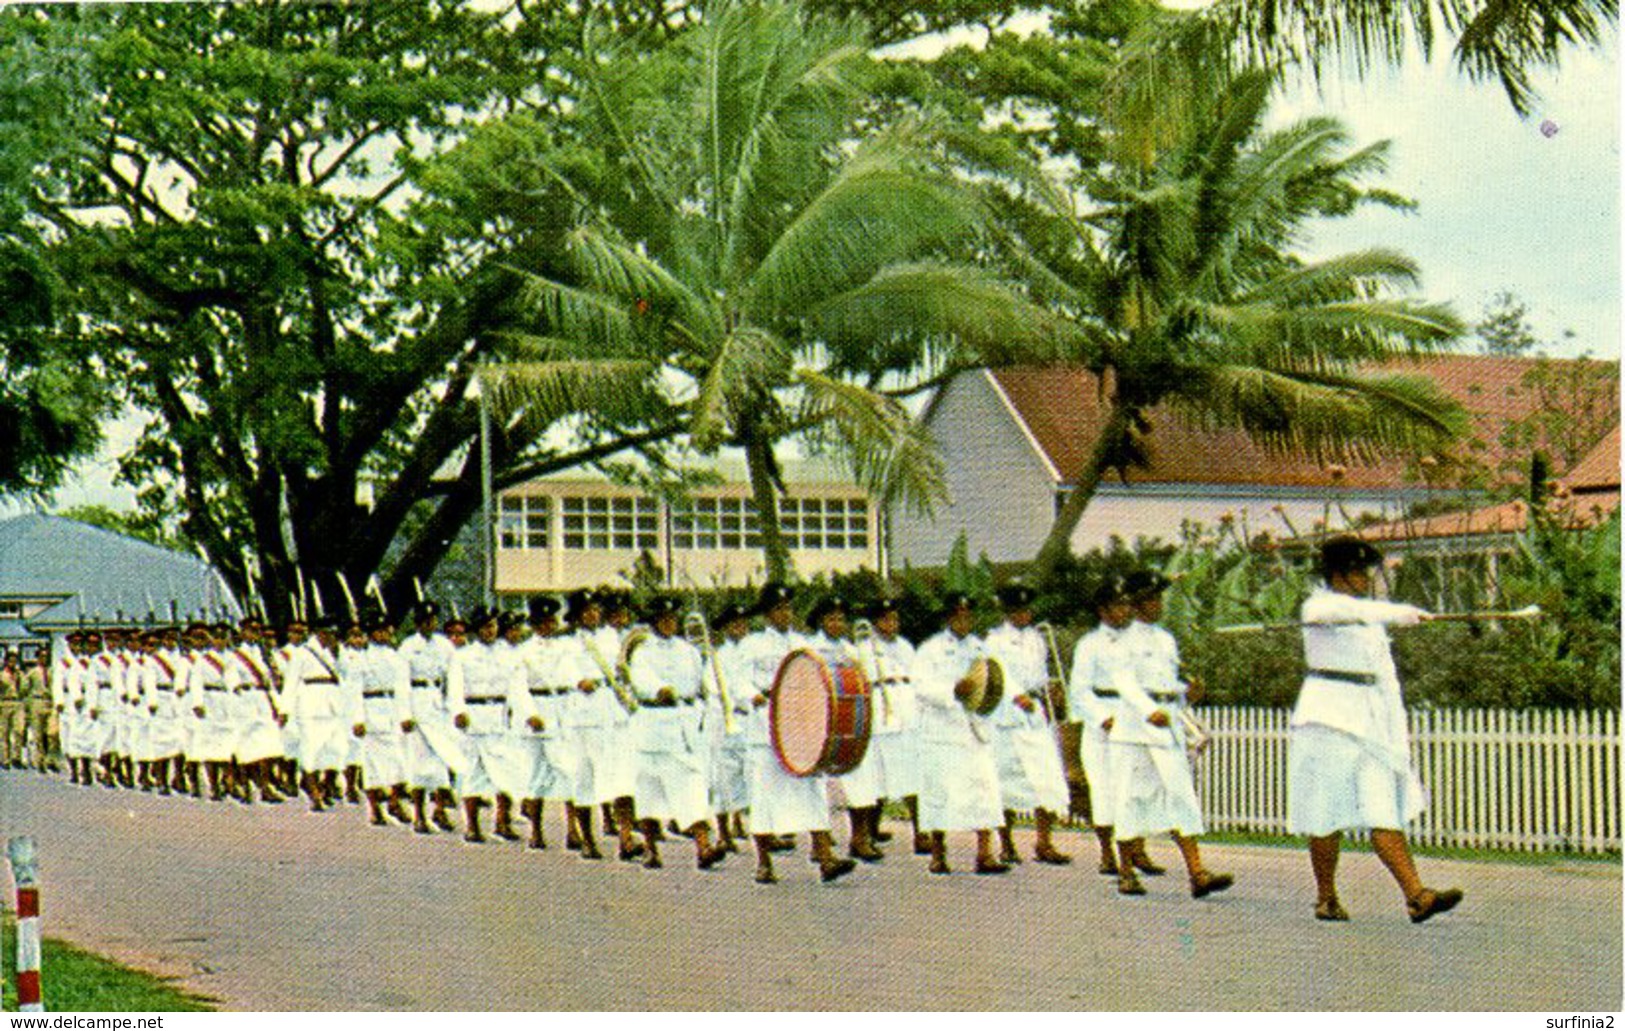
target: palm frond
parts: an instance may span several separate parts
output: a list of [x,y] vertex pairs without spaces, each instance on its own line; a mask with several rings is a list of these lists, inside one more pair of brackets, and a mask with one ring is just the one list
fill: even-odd
[[751,275],[747,285],[746,307],[762,317],[805,310],[823,298],[865,282],[884,266],[921,257],[953,241],[967,239],[982,220],[981,206],[965,191],[947,179],[909,168],[907,155],[885,147],[863,147],[824,190],[811,200],[780,233]]
[[657,260],[613,234],[595,226],[582,226],[572,232],[566,240],[566,255],[585,281],[597,290],[638,310],[654,311],[681,324],[692,336],[704,338],[721,334],[721,322],[715,306],[702,299]]
[[700,384],[699,393],[695,400],[689,434],[697,450],[707,454],[721,444],[730,427],[730,410],[732,406],[751,403],[751,399],[786,381],[794,359],[789,347],[775,335],[756,327],[742,326],[723,337]]
[[504,266],[519,277],[521,284],[519,301],[521,306],[528,309],[541,325],[540,336],[592,343],[606,354],[627,355],[641,351],[645,339],[642,329],[635,324],[635,308],[616,297],[570,284],[520,268]]
[[561,420],[584,413],[612,422],[627,423],[640,421],[655,411],[658,398],[657,365],[642,359],[568,359],[503,363],[481,366],[477,378],[514,440],[529,443]]
[[1186,369],[1168,398],[1188,419],[1201,426],[1238,428],[1271,451],[1309,455],[1316,458],[1370,462],[1376,455],[1423,454],[1445,449],[1464,432],[1470,420],[1460,405],[1427,377],[1390,374],[1307,373],[1289,374],[1248,366],[1216,365]]
[[824,300],[806,315],[809,330],[832,349],[840,366],[856,370],[884,370],[896,366],[895,342],[930,343],[951,355],[946,362],[967,367],[1025,362],[1090,361],[1091,322],[1067,320],[1030,301],[990,271],[968,266],[923,262],[888,267],[865,284]]
[[913,419],[902,405],[886,396],[817,371],[797,370],[796,377],[804,392],[802,422],[818,428],[813,432],[832,441],[848,462],[856,480],[883,504],[900,501],[912,510],[923,514],[947,497],[943,462],[922,424]]
[[1202,353],[1216,363],[1236,362],[1279,370],[1318,370],[1445,350],[1466,330],[1449,306],[1403,299],[1360,299],[1320,302],[1301,299],[1292,301],[1266,301],[1232,304],[1194,304],[1190,312],[1205,331]]
[[1379,247],[1347,253],[1287,270],[1264,281],[1241,293],[1236,300],[1241,304],[1273,304],[1287,306],[1298,304],[1351,299],[1371,295],[1375,290],[1388,287],[1414,287],[1420,282],[1420,269],[1414,260],[1396,251]]

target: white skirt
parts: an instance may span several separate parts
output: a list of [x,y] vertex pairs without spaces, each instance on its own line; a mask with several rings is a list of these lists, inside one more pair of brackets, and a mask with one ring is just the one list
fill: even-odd
[[754,743],[749,746],[750,790],[750,829],[753,834],[788,834],[830,830],[829,809],[825,779],[821,776],[795,777],[784,769],[771,745]]
[[1288,762],[1288,828],[1291,833],[1321,838],[1343,830],[1374,829],[1400,830],[1423,811],[1428,799],[1413,766],[1400,770],[1378,752],[1351,735],[1322,726],[1311,724],[1290,728]]
[[922,781],[918,804],[919,826],[922,831],[988,830],[1004,825],[996,757],[992,743],[973,740],[968,744],[922,739],[920,746]]
[[580,727],[574,731],[576,742],[573,799],[578,805],[587,806],[613,802],[619,798],[633,796],[636,786],[637,761],[635,753],[627,746],[630,733],[627,724]]
[[1111,769],[1106,732],[1097,725],[1086,725],[1082,727],[1080,738],[1080,756],[1088,786],[1091,824],[1096,827],[1112,826],[1114,822],[1114,812],[1112,806],[1114,796],[1111,784]]
[[1128,841],[1154,834],[1172,831],[1188,836],[1204,834],[1205,828],[1188,759],[1183,750],[1130,743],[1113,743],[1108,746],[1111,762],[1112,810],[1115,816],[1114,833],[1117,840]]
[[1069,808],[1069,795],[1057,740],[1052,729],[1046,726],[999,728],[993,736],[1003,809],[1028,811],[1041,808],[1063,815]]
[[687,828],[709,819],[707,762],[703,753],[673,750],[641,753],[634,793],[637,817],[641,820],[675,820],[680,827]]
[[712,812],[729,813],[747,808],[749,804],[750,780],[749,758],[750,748],[743,734],[721,735],[716,739],[712,756],[709,799]]

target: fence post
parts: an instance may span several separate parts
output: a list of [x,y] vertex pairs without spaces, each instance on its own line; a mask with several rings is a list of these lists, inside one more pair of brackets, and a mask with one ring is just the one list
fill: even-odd
[[40,975],[39,898],[35,844],[31,836],[12,837],[8,843],[8,854],[16,890],[17,909],[16,960],[16,984],[20,1012],[43,1012]]

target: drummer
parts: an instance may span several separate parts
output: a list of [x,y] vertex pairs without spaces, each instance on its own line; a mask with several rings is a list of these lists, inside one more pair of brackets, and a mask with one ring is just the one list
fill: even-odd
[[1056,865],[1070,864],[1072,858],[1054,847],[1051,832],[1057,813],[1067,810],[1068,792],[1055,731],[1050,716],[1048,641],[1034,625],[1033,602],[1036,593],[1026,584],[1013,583],[1001,588],[997,595],[1006,620],[986,636],[987,654],[1003,666],[1006,690],[991,717],[1005,819],[1000,831],[1003,863],[1020,863],[1011,832],[1017,810],[1034,810],[1037,840],[1034,856],[1038,862]]
[[776,836],[810,831],[811,850],[824,882],[832,881],[851,872],[857,864],[851,859],[838,859],[834,856],[825,783],[823,776],[795,777],[784,768],[771,744],[768,703],[780,664],[791,651],[807,648],[808,641],[793,629],[792,590],[779,582],[764,585],[756,607],[767,625],[741,642],[750,658],[753,712],[747,733],[750,743],[750,821],[758,858],[756,881],[765,885],[777,882],[771,859]]
[[966,704],[977,688],[970,674],[986,653],[982,640],[972,633],[975,620],[974,605],[968,594],[949,594],[943,615],[944,629],[920,645],[913,668],[913,680],[920,706],[920,753],[922,778],[919,805],[920,827],[931,835],[931,873],[947,874],[945,831],[975,830],[977,837],[977,874],[1003,874],[1010,868],[992,853],[993,829],[1002,824],[1001,797],[991,726],[985,718],[971,713]]
[[[878,821],[880,789],[875,773],[878,763],[871,767],[866,753],[865,758],[851,771],[829,781],[832,786],[838,784],[845,799],[850,823],[849,856],[872,864],[885,857],[873,841],[872,830]],[[829,664],[861,667],[860,653],[847,637],[847,608],[843,599],[834,594],[819,600],[809,611],[807,622],[814,632],[808,646]]]

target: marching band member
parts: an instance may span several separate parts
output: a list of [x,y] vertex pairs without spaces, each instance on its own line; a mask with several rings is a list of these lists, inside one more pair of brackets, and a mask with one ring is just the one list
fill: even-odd
[[701,656],[697,648],[678,635],[680,605],[675,598],[659,598],[650,604],[647,616],[652,632],[630,658],[630,678],[640,706],[633,719],[640,757],[635,797],[647,851],[645,868],[661,867],[656,835],[662,820],[673,819],[695,842],[697,867],[707,870],[727,856],[725,850],[711,847],[708,823],[708,753],[702,727],[704,708]]
[[1146,834],[1169,830],[1185,861],[1193,897],[1199,898],[1232,886],[1232,875],[1207,871],[1195,836],[1205,831],[1183,731],[1177,717],[1185,686],[1180,682],[1178,648],[1172,634],[1156,624],[1161,617],[1163,593],[1170,581],[1155,572],[1140,569],[1126,577],[1123,586],[1137,618],[1126,634],[1136,673],[1120,682],[1122,712],[1109,738],[1115,828],[1121,867],[1134,882],[1125,894],[1144,894],[1133,875],[1134,857],[1143,854]]
[[603,807],[605,832],[618,835],[620,858],[629,861],[642,855],[642,846],[633,840],[632,797],[637,772],[627,747],[631,714],[613,687],[618,675],[615,665],[620,652],[620,639],[616,629],[605,622],[603,595],[588,588],[571,593],[567,615],[573,629],[564,639],[571,666],[578,693],[567,697],[568,722],[563,732],[574,737],[575,768],[572,795],[575,812],[575,829],[583,859],[601,859],[592,828],[594,806]]
[[[712,771],[710,789],[711,809],[715,812],[721,847],[730,852],[737,852],[736,834],[743,836],[742,816],[749,804],[749,747],[746,731],[752,708],[750,694],[752,675],[749,655],[741,643],[749,632],[749,611],[743,606],[729,603],[717,613],[716,624],[723,634],[723,641],[714,650],[714,660],[707,659],[704,675],[708,694],[712,701],[711,722]],[[731,710],[724,718],[724,704]]]
[[[451,770],[460,765],[460,750],[446,711],[445,680],[455,648],[449,638],[436,632],[440,607],[432,601],[421,601],[413,611],[414,632],[406,637],[396,650],[407,664],[412,688],[410,726],[402,728],[406,734],[404,763],[407,783],[414,810],[413,829],[420,834],[432,833],[429,823],[445,831],[455,830],[447,811],[451,801]],[[433,817],[425,817],[426,797],[432,793],[434,801]]]
[[1050,718],[1048,642],[1033,624],[1033,589],[1021,584],[1010,584],[997,593],[1006,620],[986,635],[987,654],[1003,666],[1005,690],[992,716],[993,740],[998,762],[1004,821],[1000,829],[1002,863],[1020,863],[1011,832],[1016,811],[1032,809],[1035,813],[1036,833],[1035,860],[1059,866],[1070,863],[1072,858],[1056,849],[1051,840],[1056,815],[1068,809],[1068,792],[1057,741]]
[[923,643],[917,653],[912,675],[920,703],[922,787],[919,805],[921,828],[931,836],[933,874],[949,874],[945,836],[946,831],[975,830],[977,837],[977,874],[1003,874],[1010,869],[992,853],[993,828],[1002,825],[1001,798],[996,757],[991,740],[991,727],[984,718],[973,714],[963,704],[973,689],[967,677],[975,663],[986,655],[984,642],[972,633],[975,618],[972,599],[966,594],[952,594],[945,600],[944,629]]
[[66,646],[52,668],[52,697],[59,716],[59,733],[64,758],[69,766],[71,783],[85,785],[91,783],[85,727],[87,705],[86,676],[89,666],[87,638],[85,632],[75,631],[66,635]]
[[1301,615],[1307,674],[1290,721],[1288,761],[1288,826],[1291,833],[1308,835],[1311,862],[1318,893],[1315,916],[1324,921],[1345,921],[1349,916],[1337,897],[1335,877],[1343,831],[1369,828],[1373,849],[1402,889],[1411,921],[1419,923],[1453,908],[1463,899],[1460,889],[1429,889],[1420,880],[1402,828],[1425,808],[1426,795],[1411,759],[1406,713],[1386,627],[1418,624],[1432,615],[1414,606],[1371,599],[1372,569],[1383,561],[1377,549],[1359,538],[1344,535],[1325,541],[1319,558],[1324,581],[1304,603]]
[[777,881],[770,858],[778,836],[810,832],[811,850],[824,882],[832,881],[855,870],[855,861],[849,858],[837,859],[833,852],[826,785],[822,776],[795,777],[784,769],[771,743],[767,706],[779,665],[790,652],[807,647],[807,641],[792,629],[791,589],[781,584],[768,583],[759,595],[758,608],[767,625],[741,642],[750,657],[754,710],[749,726],[751,783],[750,798],[750,821],[758,858],[756,881],[767,885]]
[[235,730],[230,706],[231,690],[226,683],[225,639],[214,627],[198,622],[189,627],[188,634],[194,655],[186,694],[194,719],[192,724],[187,755],[197,795],[202,791],[196,772],[200,762],[207,776],[210,801],[223,800],[227,789],[226,771],[235,747]]
[[1125,874],[1120,870],[1114,850],[1111,773],[1108,745],[1109,735],[1119,711],[1122,685],[1134,676],[1133,658],[1126,635],[1133,622],[1133,608],[1127,598],[1121,576],[1110,576],[1096,589],[1092,602],[1100,624],[1077,641],[1068,683],[1068,709],[1081,723],[1080,755],[1088,783],[1091,819],[1100,845],[1099,873],[1122,878],[1120,888],[1130,882],[1139,883],[1134,875],[1134,866],[1150,874],[1163,872],[1148,861],[1131,865]]
[[887,797],[905,800],[913,828],[915,854],[930,854],[930,840],[919,830],[918,795],[920,782],[917,703],[911,677],[915,656],[914,645],[900,634],[900,614],[896,600],[884,599],[875,603],[868,612],[875,635],[858,650],[874,692],[873,731],[863,766],[875,782],[876,803],[871,809],[871,838],[879,844],[891,839],[881,828],[880,820]]
[[98,759],[102,767],[99,779],[104,786],[113,787],[113,750],[116,746],[117,699],[119,695],[117,661],[107,649],[101,630],[92,629],[85,637],[89,651],[87,673],[84,684],[87,703],[83,745],[88,754]]
[[[838,783],[846,799],[850,825],[849,854],[852,858],[871,863],[880,861],[884,856],[873,841],[872,830],[878,824],[881,787],[875,771],[879,766],[870,767],[867,752],[856,768],[825,783]],[[833,666],[841,664],[863,667],[857,647],[847,640],[847,609],[843,599],[832,595],[818,601],[808,613],[807,624],[814,632],[807,646]]]

